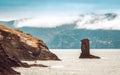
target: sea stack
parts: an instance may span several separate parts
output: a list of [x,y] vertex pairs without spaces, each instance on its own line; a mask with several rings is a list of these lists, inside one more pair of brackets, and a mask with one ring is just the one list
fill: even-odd
[[82,52],[79,58],[99,58],[101,57],[95,56],[90,54],[90,48],[89,39],[82,39],[81,42],[81,52]]

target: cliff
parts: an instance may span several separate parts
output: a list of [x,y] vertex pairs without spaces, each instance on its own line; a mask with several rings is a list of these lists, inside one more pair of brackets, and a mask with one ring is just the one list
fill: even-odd
[[0,44],[0,75],[21,75],[19,74],[21,73],[17,72],[10,67],[23,67],[28,68],[33,66],[42,67],[48,67],[48,66],[40,64],[29,64],[21,62],[18,58],[17,60],[17,57],[13,56],[15,57],[11,57],[7,55],[1,43]]
[[11,57],[16,57],[21,60],[59,60],[59,59],[56,55],[49,51],[49,50],[45,43],[41,40],[37,38],[32,36],[33,35],[23,33],[23,32],[18,30],[12,29],[2,25],[0,25],[0,41],[1,45],[5,51],[8,56]]

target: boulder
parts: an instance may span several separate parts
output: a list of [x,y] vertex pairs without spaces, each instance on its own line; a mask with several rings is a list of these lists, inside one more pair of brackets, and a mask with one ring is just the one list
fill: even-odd
[[99,58],[101,57],[95,56],[90,54],[90,48],[89,39],[84,39],[80,41],[82,42],[81,45],[81,52],[82,52],[79,58]]
[[21,60],[59,60],[59,59],[54,53],[50,52],[48,48],[44,42],[42,40],[32,36],[33,35],[23,33],[22,31],[9,28],[5,26],[1,25],[0,26],[0,39],[1,45],[5,51],[8,56],[11,57],[15,57]]

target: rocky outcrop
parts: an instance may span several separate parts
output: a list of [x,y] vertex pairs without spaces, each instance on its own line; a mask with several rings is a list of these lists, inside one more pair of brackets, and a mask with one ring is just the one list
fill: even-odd
[[41,40],[32,36],[33,35],[23,33],[22,31],[17,30],[6,27],[2,25],[0,25],[0,38],[1,46],[2,46],[6,53],[9,57],[16,57],[21,60],[37,60],[35,59],[40,60],[59,60],[59,59],[56,55],[49,51],[49,50],[45,43]]
[[[5,62],[1,62],[1,56],[0,58],[0,75],[20,75],[20,73],[15,71],[15,70],[12,69],[9,65],[4,63]],[[2,58],[2,60],[3,60],[3,59]]]
[[38,64],[29,64],[21,62],[20,60],[59,60],[59,58],[54,54],[49,51],[48,48],[43,41],[31,36],[30,34],[25,34],[22,32],[18,30],[16,30],[0,25],[0,75],[20,75],[20,73],[15,71],[10,67],[26,67],[26,68],[34,66],[41,67],[47,67],[46,65]]
[[15,57],[9,57],[6,53],[4,49],[1,44],[0,42],[0,75],[21,75],[19,74],[21,73],[17,72],[10,67],[23,67],[28,68],[33,66],[42,67],[48,67],[48,66],[40,64],[30,64],[30,65],[26,63],[21,62],[21,61],[14,56]]
[[79,58],[99,58],[101,57],[95,56],[90,54],[90,48],[89,50],[90,45],[89,44],[89,40],[88,39],[84,39],[80,41],[82,42],[81,46],[81,50],[82,52]]
[[[5,52],[0,42],[0,75],[20,75],[20,73],[13,70],[11,67],[17,67],[22,66],[22,62],[20,62],[17,58],[11,57],[8,56]],[[17,59],[17,60],[16,61],[16,59]]]

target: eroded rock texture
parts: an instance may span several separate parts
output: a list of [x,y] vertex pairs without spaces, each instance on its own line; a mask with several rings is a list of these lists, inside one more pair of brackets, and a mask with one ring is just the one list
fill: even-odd
[[59,58],[54,54],[48,50],[48,48],[45,43],[41,40],[30,35],[31,34],[26,34],[18,30],[16,30],[6,27],[2,25],[0,25],[0,41],[3,48],[7,54],[8,56],[12,57],[16,57],[21,60],[32,60],[36,59],[41,60],[59,60]]
[[80,41],[82,42],[81,46],[81,50],[82,52],[79,58],[101,58],[97,56],[95,56],[90,54],[90,47],[89,40],[88,39],[84,39]]
[[47,66],[40,64],[32,64],[30,65],[26,63],[21,62],[20,60],[59,60],[59,58],[54,54],[49,51],[48,48],[43,41],[38,39],[34,37],[29,34],[25,34],[22,32],[18,30],[11,29],[7,27],[0,25],[0,75],[20,75],[20,73],[15,71],[10,67],[26,67],[26,68],[34,66],[43,67],[47,67]]
[[5,52],[0,42],[0,75],[20,75],[20,73],[13,70],[11,67],[17,67],[22,65],[23,64],[19,63],[17,61],[16,62],[14,58],[10,58]]

